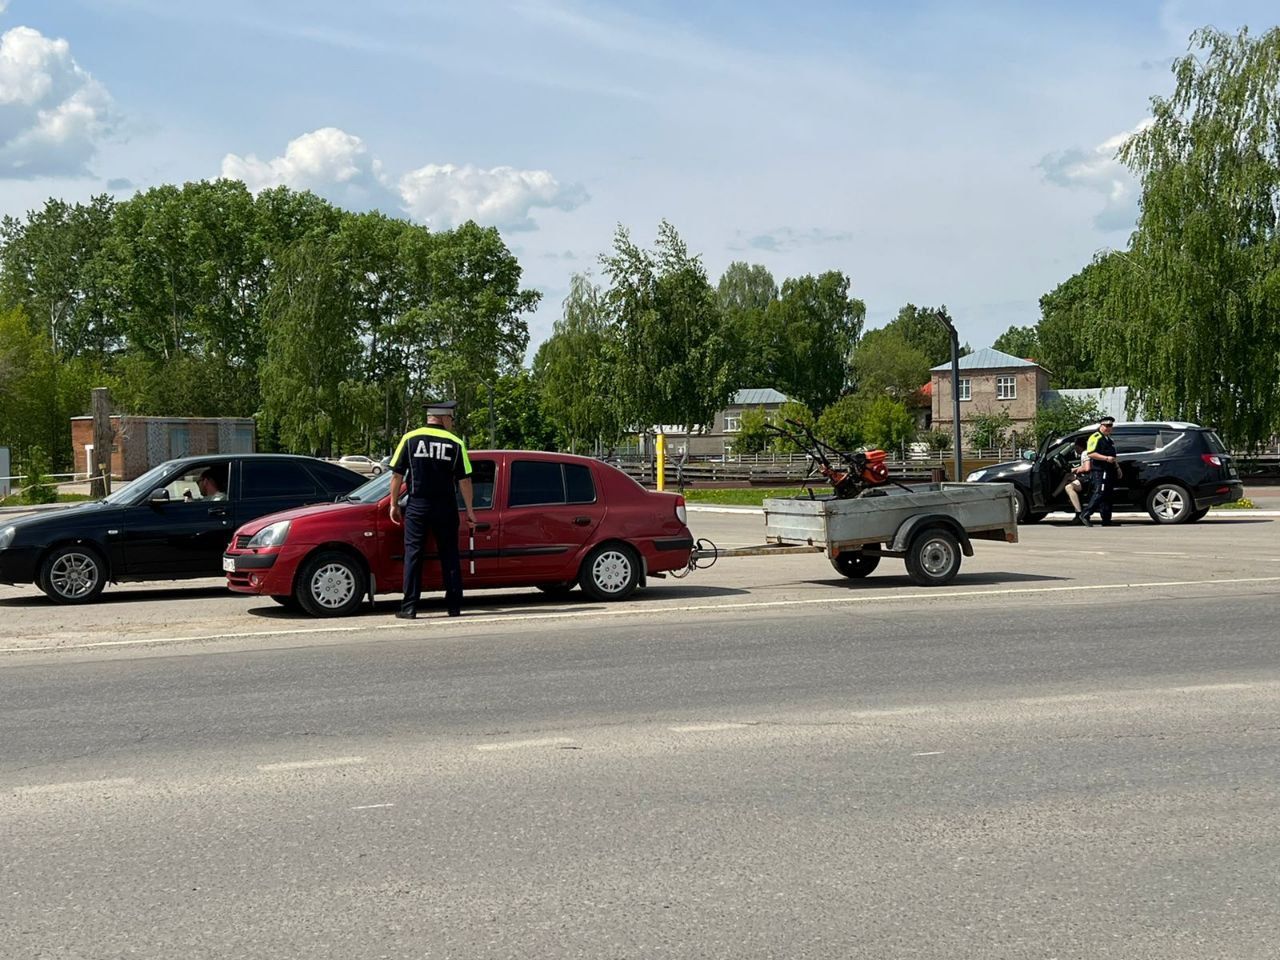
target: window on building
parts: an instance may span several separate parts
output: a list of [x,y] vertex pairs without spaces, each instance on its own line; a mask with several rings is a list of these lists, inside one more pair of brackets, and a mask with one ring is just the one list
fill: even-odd
[[741,411],[727,411],[725,415],[724,426],[725,433],[732,433],[739,432],[741,428]]
[[960,378],[958,392],[959,400],[963,401],[967,401],[971,400],[971,382],[970,378]]
[[997,400],[1009,400],[1016,399],[1016,376],[999,376],[996,378]]

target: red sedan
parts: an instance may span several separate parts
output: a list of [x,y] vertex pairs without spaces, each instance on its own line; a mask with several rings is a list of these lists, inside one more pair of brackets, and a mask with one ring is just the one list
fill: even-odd
[[[647,491],[619,469],[589,458],[553,453],[518,451],[480,451],[472,453],[474,505],[478,523],[473,532],[463,521],[459,531],[465,589],[535,586],[553,594],[566,594],[577,584],[594,600],[619,600],[629,596],[651,575],[686,568],[693,544],[682,496]],[[390,474],[384,472],[339,501],[264,516],[238,529],[222,561],[233,591],[267,595],[287,606],[297,606],[316,617],[352,614],[364,598],[379,593],[401,593],[403,577],[403,529],[388,519]],[[439,567],[429,548],[423,576],[423,590],[441,590]]]

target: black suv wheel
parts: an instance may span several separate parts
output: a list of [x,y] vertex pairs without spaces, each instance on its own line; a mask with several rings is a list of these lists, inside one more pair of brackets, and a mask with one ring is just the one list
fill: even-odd
[[1188,490],[1180,484],[1173,482],[1165,482],[1155,485],[1149,492],[1145,501],[1148,512],[1154,521],[1160,524],[1176,524],[1188,522],[1195,511],[1195,504]]

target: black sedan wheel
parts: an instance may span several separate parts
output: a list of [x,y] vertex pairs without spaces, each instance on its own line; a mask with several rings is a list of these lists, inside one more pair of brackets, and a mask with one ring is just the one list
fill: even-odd
[[76,604],[92,602],[101,594],[106,582],[106,563],[95,548],[82,544],[75,544],[57,548],[49,553],[42,563],[37,583],[45,594],[57,604]]
[[593,599],[603,601],[613,601],[625,599],[635,591],[639,580],[640,568],[639,558],[631,547],[624,544],[612,543],[599,546],[588,555],[580,570],[579,582],[584,592]]
[[317,617],[332,617],[349,615],[357,610],[367,590],[368,579],[361,563],[350,555],[337,551],[323,551],[310,558],[303,565],[296,577],[294,593],[298,603],[307,613]]

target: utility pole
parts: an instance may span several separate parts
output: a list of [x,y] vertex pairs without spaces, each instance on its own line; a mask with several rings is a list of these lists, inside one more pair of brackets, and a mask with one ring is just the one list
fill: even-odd
[[497,445],[496,440],[495,415],[494,408],[494,384],[490,381],[484,381],[488,391],[489,442],[490,449],[496,449]]
[[91,496],[96,500],[111,494],[111,469],[113,438],[110,420],[110,405],[108,388],[100,387],[91,389],[93,425],[93,463],[89,465],[91,475],[95,478],[91,482]]
[[959,376],[959,341],[958,332],[950,318],[942,311],[936,311],[935,316],[949,331],[951,350],[952,385],[954,464],[953,481],[958,482],[962,479],[962,455],[961,448],[962,436],[960,419]]

